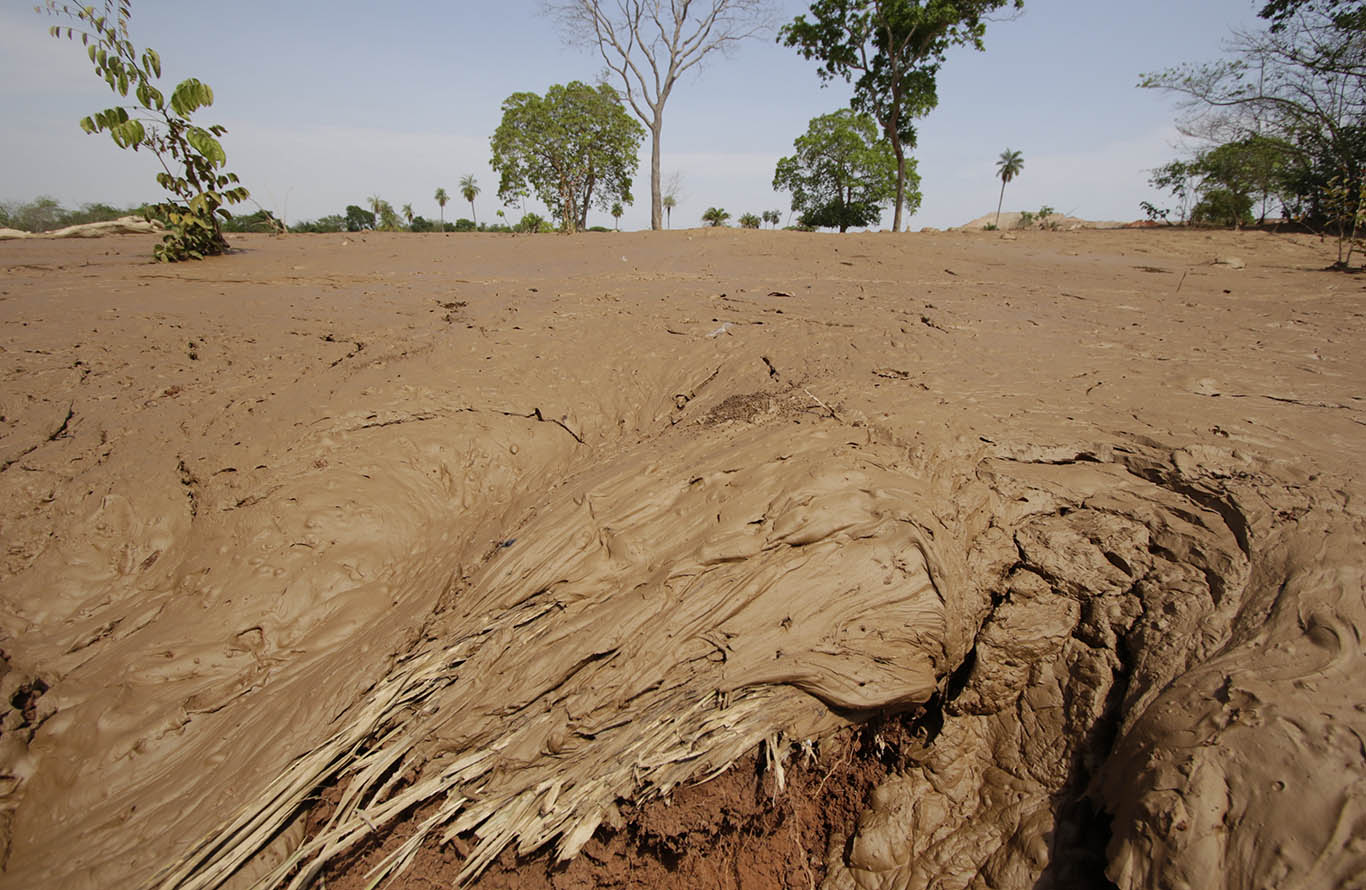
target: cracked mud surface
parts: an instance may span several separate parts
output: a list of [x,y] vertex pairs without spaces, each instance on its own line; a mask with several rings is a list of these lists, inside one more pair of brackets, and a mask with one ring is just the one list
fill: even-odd
[[[6,713],[0,726],[0,828],[6,885],[45,887],[363,886],[377,873],[399,885],[918,888],[1357,886],[1366,872],[1366,705],[1362,702],[1364,341],[1361,282],[1327,272],[1316,240],[1259,233],[1139,232],[829,237],[788,233],[688,232],[572,237],[307,236],[242,238],[243,253],[188,267],[147,266],[144,238],[0,246],[0,434],[0,633]],[[1247,257],[1243,271],[1209,262],[1224,253]]]

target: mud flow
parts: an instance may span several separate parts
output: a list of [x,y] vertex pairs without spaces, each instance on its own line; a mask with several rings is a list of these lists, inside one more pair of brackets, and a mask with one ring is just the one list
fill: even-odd
[[[6,245],[24,291],[6,294],[4,351],[4,720],[0,732],[5,884],[48,887],[744,887],[903,888],[1352,886],[1363,873],[1366,706],[1360,704],[1363,522],[1358,506],[1363,322],[1337,276],[1312,271],[1312,241],[1226,233],[1232,248],[1262,251],[1243,273],[1208,263],[1189,240],[1143,232],[1028,237],[800,238],[783,233],[575,238],[254,238],[246,253],[168,272],[113,253],[82,273],[91,245]],[[1150,284],[1168,266],[1182,281]]]

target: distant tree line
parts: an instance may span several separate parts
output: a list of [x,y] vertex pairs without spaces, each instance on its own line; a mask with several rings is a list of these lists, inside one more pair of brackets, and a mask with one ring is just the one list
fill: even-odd
[[66,209],[53,197],[41,196],[27,203],[11,202],[0,203],[0,228],[11,228],[33,233],[52,231],[69,226],[114,220],[127,216],[143,216],[147,205],[122,208],[102,203],[84,203],[77,209]]

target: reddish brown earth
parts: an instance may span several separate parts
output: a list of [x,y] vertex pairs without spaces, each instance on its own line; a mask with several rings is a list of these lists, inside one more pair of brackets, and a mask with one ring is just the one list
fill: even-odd
[[1366,284],[1327,270],[1333,246],[1306,235],[1145,230],[832,236],[726,230],[572,236],[401,235],[240,237],[238,253],[198,264],[150,265],[151,237],[0,242],[0,846],[4,886],[173,888],[391,885],[917,888],[1357,886],[1366,867],[1366,706],[1362,702]]

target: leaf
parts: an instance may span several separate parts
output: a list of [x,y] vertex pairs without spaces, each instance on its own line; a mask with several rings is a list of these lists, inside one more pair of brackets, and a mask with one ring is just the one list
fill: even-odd
[[158,78],[162,77],[161,62],[159,55],[155,50],[149,48],[144,51],[144,63],[154,74]]
[[135,149],[145,139],[145,130],[141,122],[136,120],[128,120],[121,124],[110,128],[110,133],[115,142],[121,147],[126,148],[132,147]]
[[186,116],[201,107],[211,105],[213,101],[212,88],[195,78],[188,78],[176,86],[171,98],[171,106],[179,115]]
[[207,131],[198,127],[190,127],[186,134],[186,141],[206,160],[215,167],[226,163],[226,154],[220,143]]

